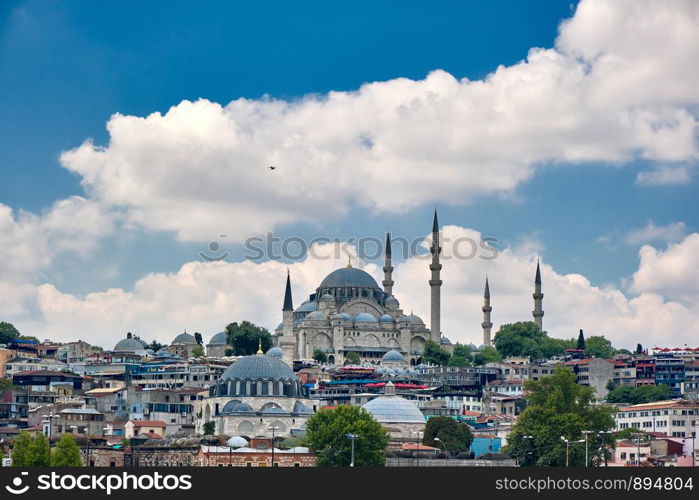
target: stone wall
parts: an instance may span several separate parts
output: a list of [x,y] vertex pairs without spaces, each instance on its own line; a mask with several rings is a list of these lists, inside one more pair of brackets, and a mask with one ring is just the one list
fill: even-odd
[[452,467],[509,467],[516,466],[516,462],[514,459],[500,460],[484,460],[438,459],[421,459],[417,460],[414,458],[386,458],[386,465],[388,467]]

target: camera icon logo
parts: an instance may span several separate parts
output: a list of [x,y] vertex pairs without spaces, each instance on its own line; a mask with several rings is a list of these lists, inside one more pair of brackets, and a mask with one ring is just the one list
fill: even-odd
[[29,472],[21,472],[21,474],[19,477],[15,477],[12,481],[12,485],[6,485],[5,487],[7,491],[13,494],[18,495],[26,493],[29,489],[29,485],[22,486],[23,482],[23,478],[20,476],[27,476]]

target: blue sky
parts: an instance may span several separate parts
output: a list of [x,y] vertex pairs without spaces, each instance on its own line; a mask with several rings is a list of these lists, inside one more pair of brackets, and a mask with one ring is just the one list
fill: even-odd
[[[443,70],[458,79],[482,80],[500,66],[509,67],[525,59],[532,47],[553,48],[561,21],[574,15],[577,3],[566,1],[526,2],[443,2],[437,7],[418,1],[354,2],[206,2],[87,2],[11,1],[0,4],[0,156],[2,163],[0,202],[16,212],[46,213],[54,202],[74,195],[91,196],[81,185],[81,176],[61,166],[58,156],[92,138],[97,145],[108,146],[107,122],[114,113],[139,117],[167,110],[185,100],[205,99],[223,105],[242,97],[257,100],[266,96],[292,102],[310,94],[323,95],[332,91],[354,91],[367,82],[383,82],[398,78],[421,80],[434,70]],[[603,160],[533,161],[531,173],[506,193],[467,191],[460,202],[440,202],[436,192],[433,200],[395,211],[378,211],[360,203],[350,203],[350,213],[329,219],[274,224],[277,235],[319,236],[382,235],[385,230],[415,238],[429,230],[432,209],[438,207],[441,223],[469,227],[499,239],[499,248],[531,246],[561,274],[580,273],[597,286],[612,284],[621,288],[639,266],[638,249],[647,242],[662,251],[669,243],[662,238],[630,241],[627,234],[653,223],[656,227],[683,223],[685,235],[698,230],[697,177],[691,174],[684,182],[650,186],[638,182],[638,173],[659,168],[668,162],[639,154],[617,162]],[[137,279],[150,272],[175,272],[206,246],[206,238],[178,238],[169,230],[121,229],[102,240],[96,252],[60,254],[32,280],[52,283],[63,292],[79,295],[112,287],[130,290]],[[242,256],[240,244],[227,245],[234,261]],[[694,165],[691,157],[670,165]]]

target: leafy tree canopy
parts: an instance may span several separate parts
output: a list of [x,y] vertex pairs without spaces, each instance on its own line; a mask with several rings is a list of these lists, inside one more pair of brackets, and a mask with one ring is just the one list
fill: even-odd
[[645,432],[637,428],[633,427],[628,427],[630,428],[623,429],[615,433],[616,439],[630,439],[634,438],[639,435],[645,435]]
[[233,347],[234,355],[240,356],[256,354],[261,340],[262,349],[265,353],[272,345],[272,340],[270,332],[264,328],[260,327],[249,321],[243,321],[239,324],[235,321],[226,326],[225,330],[227,334],[227,343]]
[[313,359],[319,362],[320,363],[327,363],[328,359],[326,353],[319,349],[315,349],[313,353]]
[[614,355],[614,349],[612,346],[611,341],[602,336],[590,336],[586,341],[585,354],[592,357],[608,359]]
[[51,466],[58,467],[76,467],[82,465],[80,450],[73,437],[69,433],[64,433],[51,454]]
[[192,355],[194,358],[198,358],[203,357],[205,353],[202,345],[196,345],[192,350]]
[[360,363],[361,361],[359,354],[357,352],[351,351],[346,354],[345,357],[348,362],[356,365]]
[[473,361],[474,365],[479,366],[483,365],[490,362],[496,362],[502,360],[502,355],[495,347],[491,346],[485,346],[479,351],[474,355]]
[[647,385],[635,387],[627,386],[616,386],[607,394],[606,401],[610,403],[617,403],[640,404],[648,403],[668,399],[670,394],[670,387],[664,383],[657,385]]
[[155,340],[154,340],[149,344],[146,347],[156,352],[163,348],[167,347],[167,345],[166,344],[162,344]]
[[7,391],[12,390],[13,386],[12,382],[8,379],[3,377],[0,377],[0,393]]
[[[528,407],[523,411],[509,436],[505,453],[517,458],[521,464],[557,466],[565,465],[566,445],[561,436],[574,441],[584,439],[583,431],[591,431],[589,435],[590,459],[599,454],[599,447],[612,445],[614,438],[609,434],[599,432],[612,430],[614,423],[612,407],[595,405],[594,389],[576,384],[576,375],[566,367],[559,366],[553,375],[534,381],[524,382],[527,393]],[[585,450],[584,444],[570,443],[570,465],[584,465]]]
[[13,324],[8,322],[2,321],[0,324],[0,343],[7,344],[20,336],[20,332],[17,330]]
[[424,362],[436,365],[442,366],[447,365],[450,355],[447,351],[440,347],[437,343],[433,341],[428,339],[425,343],[425,348],[423,358]]
[[208,421],[203,424],[203,432],[204,436],[209,435],[213,436],[215,432],[215,422],[213,421]]
[[580,329],[579,334],[577,341],[576,349],[583,350],[585,350],[586,346],[585,338],[582,329]]
[[[438,447],[443,447],[449,455],[454,455],[468,451],[473,440],[473,436],[467,424],[458,422],[450,417],[434,417],[429,419],[426,425],[423,438],[423,444],[429,446]],[[439,442],[434,439],[439,438]],[[443,443],[443,446],[438,443]]]
[[332,409],[322,409],[308,419],[306,428],[307,436],[306,442],[318,455],[317,466],[349,466],[351,462],[351,439],[347,438],[348,433],[357,434],[355,441],[355,466],[383,466],[385,462],[385,455],[384,451],[388,443],[388,434],[382,427],[367,411],[362,408],[346,405],[341,405]]

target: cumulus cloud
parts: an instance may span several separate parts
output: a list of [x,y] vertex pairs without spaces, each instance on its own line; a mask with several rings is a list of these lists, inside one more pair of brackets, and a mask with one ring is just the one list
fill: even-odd
[[639,172],[636,178],[636,184],[646,186],[676,185],[689,183],[691,179],[689,166],[678,166],[674,167],[666,166],[662,166],[655,169]]
[[[132,290],[112,289],[80,296],[62,292],[50,284],[41,285],[33,291],[34,316],[13,318],[19,327],[58,340],[85,338],[109,348],[129,330],[146,338],[167,342],[184,329],[203,332],[205,338],[219,331],[229,322],[248,319],[273,330],[281,320],[281,307],[287,267],[291,273],[295,306],[306,300],[330,271],[347,264],[336,244],[317,245],[305,260],[287,265],[277,262],[188,262],[175,273],[151,273],[137,281]],[[637,285],[638,293],[629,299],[619,288],[593,286],[584,275],[558,273],[544,261],[541,266],[544,295],[544,327],[552,336],[570,338],[582,327],[589,334],[604,334],[618,346],[634,347],[640,338],[645,343],[667,343],[671,331],[673,344],[691,343],[699,333],[699,311],[696,301],[682,301],[669,290]],[[472,259],[448,258],[443,261],[442,314],[442,332],[453,341],[480,343],[484,278],[487,274],[490,281],[493,311],[492,318],[496,328],[505,323],[531,319],[533,283],[537,254],[516,249],[505,249],[493,260],[489,252],[480,252]],[[414,256],[396,265],[394,292],[405,312],[418,314],[429,325],[429,267],[425,256]],[[652,263],[647,255],[653,247],[645,247],[641,252],[641,266],[634,278],[639,285],[649,265],[661,266],[670,256],[680,252],[687,261],[684,271],[697,268],[699,234],[693,234],[667,252],[656,253]],[[449,241],[481,240],[479,231],[448,225],[442,232]],[[380,266],[370,263],[363,268],[381,282],[382,276]],[[690,281],[696,292],[697,275],[693,273],[674,290],[686,289]],[[353,246],[340,245],[355,255]],[[466,254],[453,251],[452,256]]]
[[677,222],[662,226],[657,226],[650,220],[647,225],[641,229],[630,231],[625,238],[626,243],[633,245],[638,245],[644,243],[656,241],[675,242],[682,240],[686,233],[686,226],[684,222]]
[[583,0],[572,18],[562,24],[553,49],[532,48],[524,61],[497,70],[482,80],[458,79],[440,69],[417,81],[403,78],[365,84],[356,91],[307,96],[294,101],[237,99],[224,106],[205,100],[181,102],[164,114],[154,113],[145,117],[115,115],[108,121],[109,144],[103,147],[87,142],[61,156],[62,166],[79,175],[89,195],[105,203],[125,208],[130,223],[154,230],[173,231],[181,241],[203,241],[224,232],[237,240],[272,229],[279,224],[337,219],[355,206],[397,212],[435,201],[459,204],[472,196],[512,192],[542,164],[593,161],[621,163],[639,158],[662,162],[666,170],[639,174],[639,183],[656,184],[680,178],[675,164],[697,159],[697,104],[699,100],[699,4],[691,1]]
[[630,289],[637,293],[656,293],[680,302],[690,307],[695,307],[699,302],[699,233],[692,233],[679,243],[671,244],[664,252],[646,244],[639,250],[640,260],[639,268],[633,275]]

